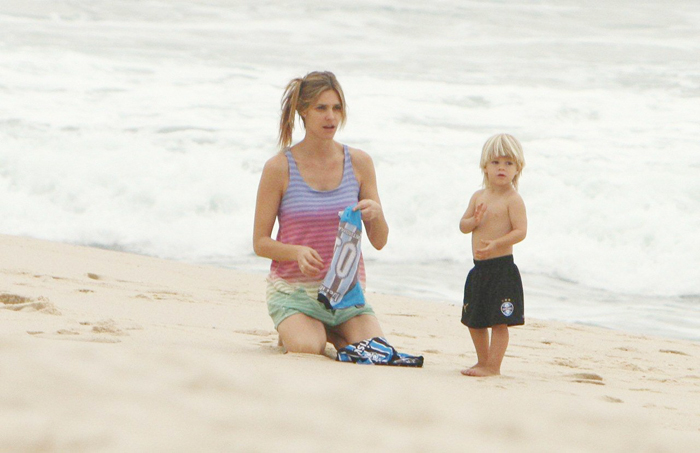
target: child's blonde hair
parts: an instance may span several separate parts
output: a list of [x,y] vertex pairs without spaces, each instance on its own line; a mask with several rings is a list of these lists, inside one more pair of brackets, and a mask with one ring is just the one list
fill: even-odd
[[324,92],[328,90],[334,90],[337,94],[340,100],[342,110],[340,125],[342,128],[346,120],[346,104],[343,91],[334,74],[328,71],[314,72],[308,73],[304,78],[296,78],[290,81],[285,90],[282,100],[282,108],[278,143],[281,150],[286,148],[291,144],[296,114],[300,116],[308,110],[313,102]]
[[517,191],[518,187],[518,182],[525,164],[522,146],[516,138],[508,134],[502,133],[490,137],[485,143],[482,149],[481,159],[480,164],[484,178],[483,181],[483,187],[488,188],[490,187],[486,170],[487,164],[496,157],[506,157],[511,159],[516,163],[517,171],[513,179],[512,184]]

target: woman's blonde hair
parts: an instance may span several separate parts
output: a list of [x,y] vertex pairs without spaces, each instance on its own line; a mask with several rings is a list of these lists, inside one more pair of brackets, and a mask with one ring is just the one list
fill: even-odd
[[512,159],[516,164],[517,172],[513,179],[512,183],[515,189],[518,190],[518,183],[523,169],[525,165],[525,161],[522,147],[519,141],[509,134],[502,133],[490,137],[485,143],[482,149],[481,159],[480,164],[484,178],[483,181],[483,187],[487,188],[490,187],[486,170],[488,163],[495,158],[500,157],[506,157]]
[[344,126],[346,119],[346,104],[343,91],[334,74],[328,71],[314,72],[308,73],[304,78],[296,78],[290,81],[285,90],[281,104],[281,114],[279,136],[278,143],[281,150],[287,148],[291,143],[295,120],[297,114],[303,119],[302,114],[306,112],[314,101],[324,92],[331,89],[335,91],[340,99],[341,107],[341,119],[340,126]]

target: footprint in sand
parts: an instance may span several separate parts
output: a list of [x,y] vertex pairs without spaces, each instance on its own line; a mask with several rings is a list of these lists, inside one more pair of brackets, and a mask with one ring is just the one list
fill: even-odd
[[150,291],[145,294],[141,293],[137,294],[131,297],[140,299],[144,299],[154,301],[175,301],[191,303],[196,303],[193,297],[187,294],[182,294],[177,292],[167,291]]
[[240,334],[247,335],[260,338],[256,341],[265,351],[272,353],[279,353],[280,349],[283,348],[281,337],[273,338],[278,332],[259,329],[245,329],[243,330],[236,330],[233,332]]
[[631,388],[628,390],[635,392],[641,392],[658,393],[658,394],[662,393],[661,391],[649,389],[650,388]]
[[0,303],[1,303],[7,306],[12,306],[24,304],[31,301],[31,299],[21,296],[10,294],[0,294]]
[[39,311],[46,314],[60,315],[61,314],[51,302],[46,298],[42,296],[34,300],[34,299],[29,298],[12,294],[0,294],[0,309],[5,309],[15,311]]
[[621,362],[621,367],[627,370],[633,371],[636,372],[644,372],[644,369],[633,363],[625,362]]
[[573,377],[572,382],[581,383],[585,383],[597,385],[605,385],[601,376],[597,374],[593,373],[575,373],[568,376]]
[[56,330],[56,334],[61,335],[79,335],[80,333],[74,330],[70,329],[61,329],[57,331]]
[[[247,329],[243,330],[236,330],[233,332],[240,334],[248,335],[258,337],[269,337],[273,336],[276,332],[271,331],[267,330],[257,329]],[[266,338],[258,342],[261,344],[269,344],[275,341],[270,339]]]
[[74,329],[59,329],[53,333],[35,332],[28,331],[27,333],[36,337],[45,339],[64,340],[101,343],[118,343],[122,341],[118,339],[110,337],[105,337],[94,335],[86,335],[81,331]]
[[416,336],[408,334],[401,332],[392,331],[391,334],[392,336],[396,336],[401,337],[410,338],[414,339],[417,338]]
[[573,368],[579,368],[579,366],[574,362],[569,359],[558,357],[553,361],[551,362],[552,364],[564,367]]
[[118,343],[122,340],[116,337],[126,336],[130,335],[124,330],[138,330],[142,328],[135,324],[128,326],[118,326],[114,320],[108,319],[95,322],[87,321],[83,321],[78,323],[80,327],[72,328],[60,329],[53,333],[48,333],[32,331],[26,332],[31,335],[43,338],[102,343]]
[[406,317],[418,317],[418,315],[406,313],[387,313],[387,316]]
[[93,333],[97,333],[115,335],[127,335],[123,330],[117,327],[115,321],[109,319],[94,323],[85,321],[81,322],[80,321],[80,325],[92,327],[91,332]]
[[639,352],[639,350],[631,347],[621,346],[623,347],[619,347],[615,348],[614,349],[626,352]]
[[680,355],[684,356],[688,356],[690,355],[686,353],[681,351],[668,349],[662,349],[658,352],[664,353]]
[[273,335],[276,333],[268,330],[256,329],[248,329],[246,330],[237,330],[234,332],[241,334],[249,335],[254,336],[259,336],[263,337]]

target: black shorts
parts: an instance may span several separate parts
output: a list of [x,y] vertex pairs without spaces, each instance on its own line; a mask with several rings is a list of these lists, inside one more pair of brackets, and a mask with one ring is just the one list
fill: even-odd
[[524,325],[524,297],[521,277],[512,255],[474,262],[475,266],[469,273],[465,285],[463,306],[461,322],[471,328],[484,328],[504,324],[509,326]]

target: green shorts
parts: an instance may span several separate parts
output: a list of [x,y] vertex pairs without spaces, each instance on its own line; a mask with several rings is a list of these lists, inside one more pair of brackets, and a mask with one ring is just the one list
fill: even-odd
[[309,291],[301,287],[292,287],[284,284],[283,287],[268,280],[267,293],[267,299],[268,311],[274,323],[275,330],[283,320],[297,313],[301,313],[318,320],[327,326],[332,327],[337,326],[356,316],[368,314],[375,316],[373,309],[367,303],[360,307],[352,307],[344,309],[334,310],[327,309],[323,304],[309,295]]

